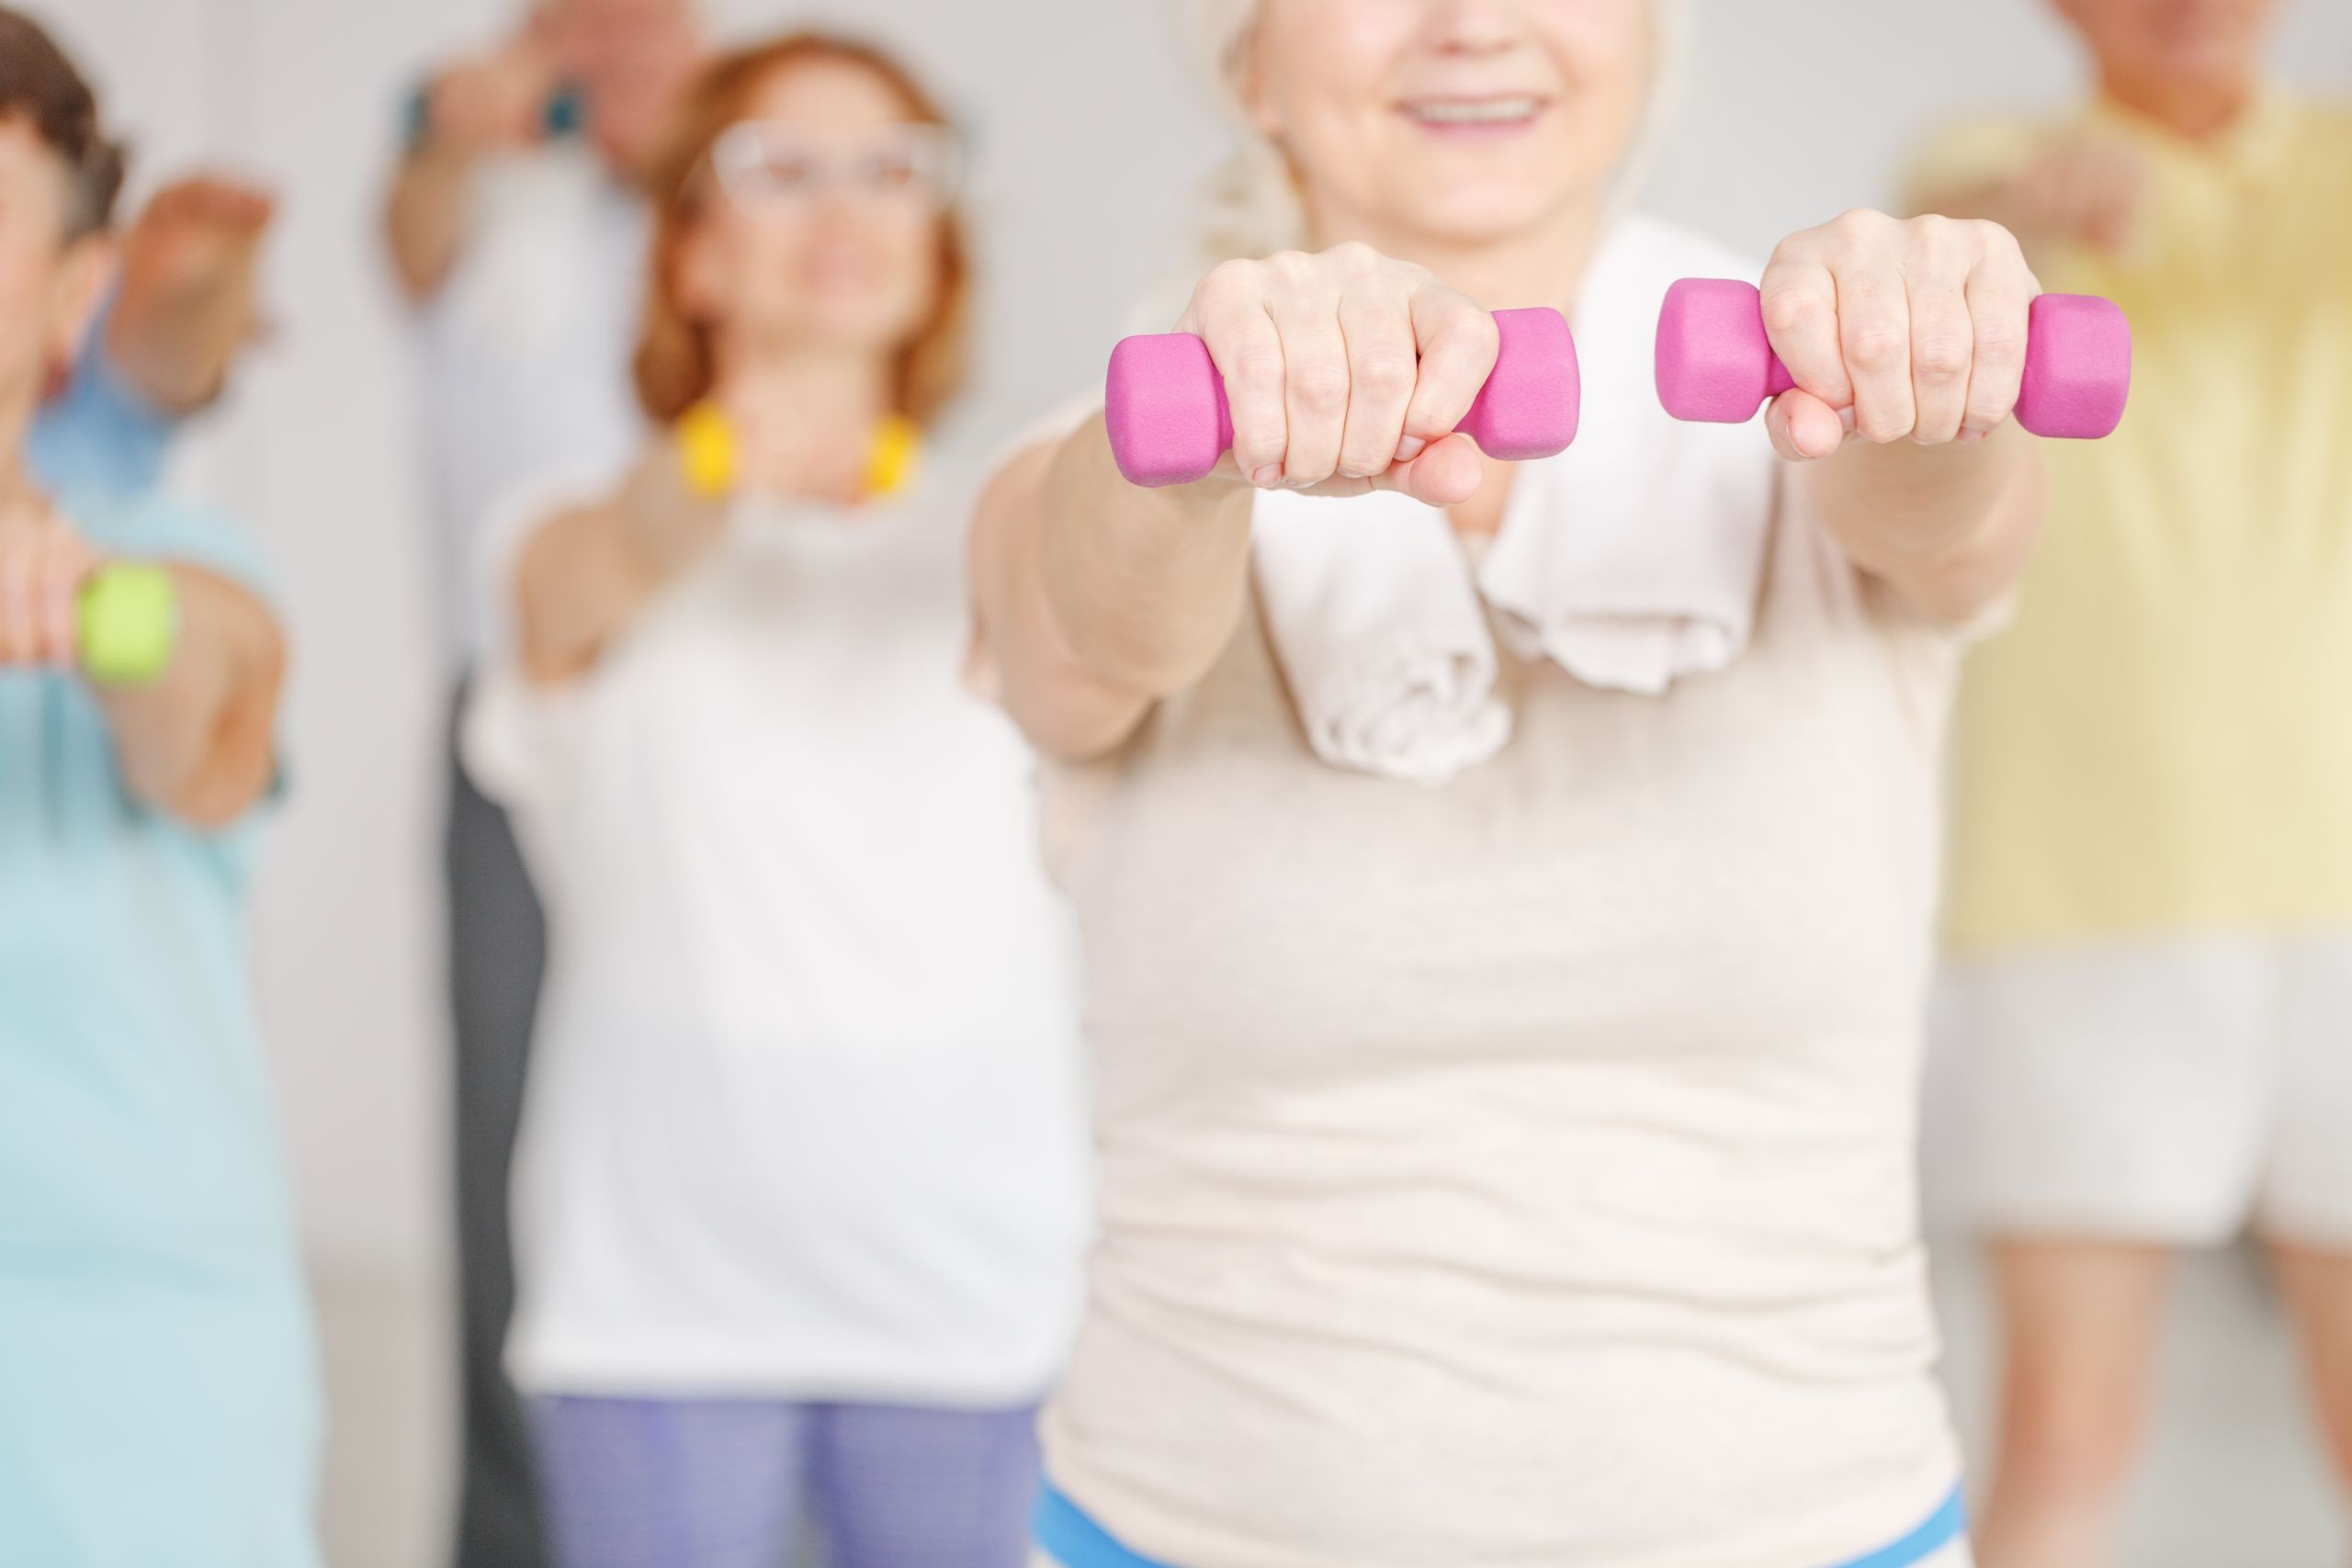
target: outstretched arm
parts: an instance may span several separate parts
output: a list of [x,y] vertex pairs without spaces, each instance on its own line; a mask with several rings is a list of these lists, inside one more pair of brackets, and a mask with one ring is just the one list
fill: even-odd
[[1777,450],[1810,469],[1800,477],[1822,519],[1860,569],[1883,580],[1917,611],[1939,621],[1963,622],[1989,606],[2016,581],[2041,533],[2044,495],[2038,451],[2011,418],[2022,384],[2030,306],[2040,289],[2013,237],[1991,222],[1928,217],[1904,220],[1860,210],[1782,242],[1760,286],[1767,334],[1797,387],[1776,399],[1767,421]]
[[[273,777],[275,728],[286,662],[284,638],[269,610],[245,590],[209,570],[171,564],[179,620],[171,661],[158,680],[145,686],[100,688],[99,699],[114,734],[125,786],[135,797],[201,829],[226,826],[259,800]],[[0,513],[0,665],[72,667],[80,658],[78,604],[82,590],[102,561],[67,521],[43,503],[28,501]]]
[[1032,448],[1003,468],[981,496],[972,525],[971,565],[979,616],[977,661],[983,681],[1040,749],[1072,761],[1102,755],[1123,742],[1159,700],[1198,679],[1228,640],[1245,600],[1252,488],[1284,488],[1340,498],[1397,489],[1438,507],[1462,503],[1478,488],[1484,463],[1472,440],[1454,433],[1497,361],[1498,336],[1493,317],[1422,270],[1351,243],[1317,255],[1295,254],[1219,266],[1197,288],[1178,329],[1201,335],[1226,385],[1232,416],[1233,447],[1204,479],[1160,489],[1137,488],[1120,476],[1099,415],[1066,440]]

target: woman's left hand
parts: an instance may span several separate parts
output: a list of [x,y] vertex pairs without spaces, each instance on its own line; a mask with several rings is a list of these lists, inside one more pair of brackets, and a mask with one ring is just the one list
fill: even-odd
[[2011,233],[1993,222],[1928,216],[1904,220],[1859,209],[1781,242],[1759,285],[1764,322],[1770,344],[1797,386],[1774,400],[1766,420],[1775,448],[1792,462],[1832,457],[1849,438],[1884,444],[1906,440],[1927,446],[1978,441],[2008,419],[2018,400],[2025,361],[2029,310],[2041,288]]

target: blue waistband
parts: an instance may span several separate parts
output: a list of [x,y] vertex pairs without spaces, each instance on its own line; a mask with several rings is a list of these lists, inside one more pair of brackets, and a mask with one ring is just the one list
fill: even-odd
[[[1046,1481],[1043,1485],[1032,1525],[1036,1545],[1063,1568],[1171,1568],[1129,1551]],[[1962,1538],[1966,1529],[1966,1513],[1962,1491],[1957,1487],[1929,1518],[1895,1542],[1829,1568],[1910,1568]]]

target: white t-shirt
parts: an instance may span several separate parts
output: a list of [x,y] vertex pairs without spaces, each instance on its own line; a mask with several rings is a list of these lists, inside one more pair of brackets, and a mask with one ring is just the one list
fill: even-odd
[[[1517,721],[1501,754],[1434,789],[1330,767],[1309,750],[1254,598],[1217,663],[1103,761],[1047,770],[1048,838],[1082,932],[1102,1220],[1084,1324],[1044,1426],[1050,1480],[1128,1549],[1157,1561],[1231,1568],[1353,1568],[1419,1562],[1507,1568],[1814,1568],[1871,1551],[1927,1521],[1959,1481],[1917,1217],[1913,1135],[1938,878],[1940,744],[1959,644],[1856,572],[1753,429],[1752,460],[1777,498],[1748,648],[1727,668],[1649,696],[1599,689],[1505,653],[1498,690]],[[1661,494],[1705,504],[1701,487],[1646,487],[1590,462],[1573,512],[1520,507],[1507,526],[1605,529],[1656,525]],[[1587,400],[1656,397],[1644,355],[1587,365]],[[1670,268],[1578,307],[1655,318]]]
[[589,144],[568,140],[485,161],[473,177],[468,241],[453,273],[419,314],[422,412],[432,503],[439,525],[446,619],[452,669],[467,671],[493,645],[481,573],[487,527],[519,484],[550,471],[570,471],[634,452],[643,423],[628,374],[645,292],[649,222],[640,199],[616,182]]
[[552,939],[514,1189],[518,1307],[507,1358],[517,1384],[531,1392],[709,1393],[994,1404],[1035,1398],[1058,1367],[1075,1314],[1086,1211],[1072,964],[1066,914],[1040,870],[1033,764],[1012,724],[959,687],[967,624],[954,509],[920,501],[861,512],[742,508],[729,542],[651,605],[586,677],[551,693],[527,684],[505,660],[485,671],[466,727],[468,765],[514,814]]

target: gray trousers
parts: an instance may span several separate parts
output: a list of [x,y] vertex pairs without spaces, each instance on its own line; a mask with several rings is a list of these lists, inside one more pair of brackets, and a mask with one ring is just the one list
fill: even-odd
[[455,713],[462,711],[462,692],[453,708],[445,852],[454,1040],[456,1196],[462,1320],[463,1421],[461,1495],[455,1554],[456,1568],[542,1568],[545,1560],[528,1428],[522,1403],[503,1372],[502,1355],[514,1295],[508,1215],[509,1179],[547,946],[543,917],[504,811],[475,788],[458,758]]

